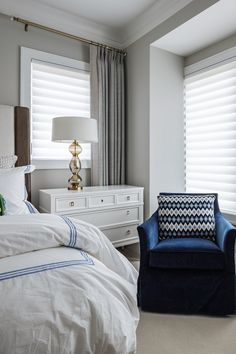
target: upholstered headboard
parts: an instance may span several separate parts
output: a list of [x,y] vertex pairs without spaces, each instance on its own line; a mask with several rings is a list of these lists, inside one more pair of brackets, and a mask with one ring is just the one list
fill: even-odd
[[[0,105],[0,156],[13,155],[13,154],[18,155],[17,166],[22,166],[30,164],[30,122],[29,109],[25,107],[16,106],[16,107],[4,105]],[[28,193],[28,198],[30,201],[31,195],[31,184],[30,173],[26,177],[26,186]]]

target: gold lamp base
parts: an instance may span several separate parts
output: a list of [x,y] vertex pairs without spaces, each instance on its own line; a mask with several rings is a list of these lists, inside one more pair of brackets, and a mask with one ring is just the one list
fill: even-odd
[[79,173],[81,169],[81,162],[79,158],[79,154],[82,152],[82,148],[79,144],[78,141],[74,140],[72,144],[69,147],[69,151],[71,152],[72,156],[69,166],[72,175],[68,180],[69,185],[68,186],[68,190],[76,190],[74,191],[82,190],[83,188],[82,184],[81,186],[82,180],[82,179]]

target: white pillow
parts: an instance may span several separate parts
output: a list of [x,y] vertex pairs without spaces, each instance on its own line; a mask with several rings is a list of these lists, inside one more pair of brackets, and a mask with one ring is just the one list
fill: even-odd
[[20,201],[17,205],[13,202],[6,198],[5,199],[5,203],[6,209],[4,215],[19,215],[32,214],[39,213],[39,212],[29,201],[23,200],[25,201]]
[[0,168],[12,168],[14,167],[18,157],[15,155],[9,155],[7,156],[0,156]]
[[0,193],[6,201],[6,210],[5,214],[8,215],[27,214],[31,212],[25,202],[25,174],[34,171],[35,167],[31,165],[27,166],[23,166],[9,169],[0,169]]

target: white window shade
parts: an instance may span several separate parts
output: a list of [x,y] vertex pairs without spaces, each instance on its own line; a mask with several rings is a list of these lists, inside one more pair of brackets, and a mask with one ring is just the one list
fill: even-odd
[[[68,144],[51,142],[52,118],[59,116],[75,116],[90,117],[90,76],[89,72],[60,65],[56,65],[35,60],[31,61],[31,103],[32,125],[32,160],[69,160],[71,156],[68,150]],[[82,160],[89,160],[91,157],[91,144],[81,144],[83,151],[80,156]]]
[[186,192],[217,192],[219,195],[220,206],[223,211],[236,214],[236,61],[228,63],[220,65],[212,69],[208,69],[201,73],[195,73],[185,79],[185,121],[186,165]]

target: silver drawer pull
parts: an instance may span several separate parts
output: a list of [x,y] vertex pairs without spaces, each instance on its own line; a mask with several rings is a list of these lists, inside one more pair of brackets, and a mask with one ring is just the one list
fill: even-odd
[[74,207],[74,201],[72,201],[69,203],[70,207]]
[[127,196],[127,200],[130,201],[130,196]]
[[130,211],[128,209],[127,211],[127,215],[130,215]]
[[128,235],[132,234],[131,233],[131,230],[127,230],[126,233]]

